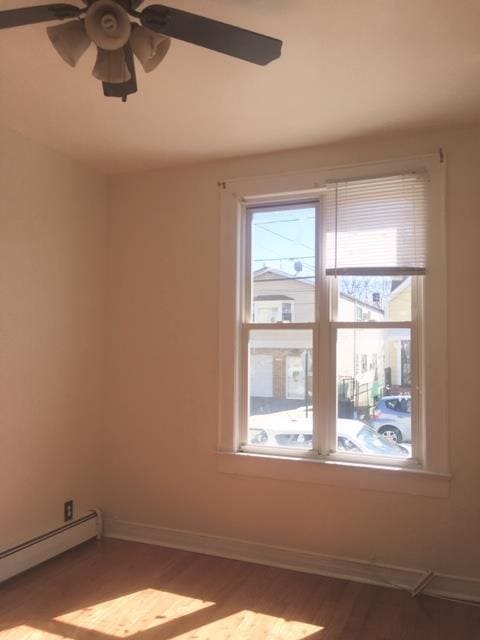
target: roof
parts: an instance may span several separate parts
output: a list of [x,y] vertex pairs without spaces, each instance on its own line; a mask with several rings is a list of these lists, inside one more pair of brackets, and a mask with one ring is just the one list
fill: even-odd
[[258,295],[254,297],[255,302],[256,301],[269,301],[267,300],[274,301],[285,300],[292,301],[295,299],[294,298],[281,294],[273,294],[271,295]]
[[375,304],[367,302],[349,294],[343,293],[345,292],[340,292],[340,296],[345,299],[353,301],[361,304],[361,305],[366,307],[372,310],[380,313],[384,313],[384,310],[380,307],[375,305]]
[[[284,271],[270,267],[263,267],[254,271],[253,274],[254,279],[260,282],[264,282],[280,280],[287,280],[291,282],[300,282],[307,285],[314,286],[314,275],[308,276],[296,276]],[[379,313],[383,313],[383,309],[373,304],[340,291],[340,296],[345,299],[350,300]],[[272,300],[291,299],[286,296],[283,299],[280,294],[269,297],[260,297],[256,296],[254,300],[268,299]],[[271,274],[276,277],[270,278],[263,278],[266,274]]]
[[[315,283],[311,281],[315,278],[314,274],[307,276],[302,276],[294,275],[290,273],[277,269],[270,267],[263,267],[253,272],[254,280],[257,279],[268,281],[268,280],[273,281],[277,279],[281,280],[298,281],[313,287]],[[261,277],[270,273],[277,278],[263,278]]]
[[401,281],[394,287],[390,293],[388,300],[389,301],[410,287],[411,287],[411,279],[410,277],[406,277],[405,279]]

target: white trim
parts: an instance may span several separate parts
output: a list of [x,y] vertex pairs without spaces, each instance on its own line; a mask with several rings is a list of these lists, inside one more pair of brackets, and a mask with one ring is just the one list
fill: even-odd
[[0,582],[1,582],[62,553],[90,539],[100,537],[101,517],[99,519],[99,512],[96,508],[95,510],[97,516],[76,525],[75,522],[65,524],[73,524],[73,526],[47,538],[33,543],[25,548],[13,552],[12,554],[0,559]]
[[342,329],[400,329],[404,328],[412,330],[414,327],[414,322],[410,321],[333,321],[330,323],[333,330]]
[[[423,340],[425,320],[424,309],[424,277],[411,277],[411,314],[412,328],[410,334],[411,398],[411,433],[412,455],[425,468],[424,458],[426,429],[424,418],[425,378],[424,372],[426,365],[423,347]],[[400,371],[402,376],[402,370],[400,361]],[[398,288],[404,287],[402,283]],[[446,470],[447,466],[441,468]]]
[[291,322],[285,323],[280,322],[276,323],[244,323],[244,329],[248,331],[248,332],[258,330],[288,331],[289,330],[313,330],[315,327],[315,323],[311,322]]
[[[407,172],[416,169],[424,169],[425,162],[440,162],[438,152],[432,153],[385,159],[368,161],[359,163],[348,163],[298,171],[289,171],[277,174],[264,174],[260,176],[226,177],[219,178],[219,183],[225,184],[225,190],[242,192],[244,199],[258,202],[268,197],[280,195],[282,200],[294,193],[321,193],[325,191],[327,182],[340,180],[338,172],[343,171],[342,179],[351,178],[357,176],[359,167],[363,170],[362,177],[378,177],[385,174],[386,166],[394,172]],[[292,184],[296,185],[295,189],[290,188]],[[442,163],[446,162],[445,156]],[[285,184],[289,185],[285,189]],[[259,188],[261,186],[266,189]]]
[[[427,330],[416,336],[419,354],[424,356],[425,366],[418,381],[425,390],[419,409],[426,430],[416,444],[425,470],[448,476],[447,392],[447,322],[445,289],[446,285],[445,180],[445,163],[439,163],[438,153],[388,161],[326,167],[304,172],[262,177],[227,180],[221,194],[221,267],[219,395],[219,426],[218,451],[233,453],[239,451],[241,414],[246,415],[246,406],[240,407],[240,390],[246,366],[245,358],[241,351],[242,304],[244,273],[245,230],[243,222],[246,207],[267,203],[280,194],[278,201],[293,201],[314,194],[320,198],[327,181],[360,177],[364,179],[392,173],[427,169],[433,188],[430,195],[429,226],[427,237],[429,261],[427,292],[424,311],[424,326]],[[325,424],[326,412],[331,426],[330,443],[324,433],[314,440],[321,453],[333,448],[333,409],[325,407],[326,396],[333,397],[329,386],[327,395],[325,381],[319,382],[327,362],[326,358],[313,366],[317,372],[314,388],[317,398],[315,424]],[[322,300],[317,302],[317,324],[314,333],[314,346],[330,359],[335,355],[330,352],[330,340],[326,339],[323,315],[326,276],[317,268],[317,289]]]
[[336,455],[319,457],[311,450],[301,452],[288,450],[285,452],[255,451],[251,450],[235,453],[217,452],[217,467],[220,472],[295,482],[311,483],[343,487],[351,489],[418,495],[440,498],[448,498],[451,478],[448,474],[428,472],[414,466],[414,461],[393,460],[389,463],[376,457],[375,462],[371,460],[353,459],[353,453],[349,458]]
[[[108,517],[105,521],[105,537],[139,542],[167,547],[303,572],[392,588],[404,589],[413,592],[429,573],[429,569],[416,569],[373,563],[358,559],[336,557],[298,549],[261,544],[255,542],[217,536],[209,534],[161,527],[147,524],[135,523]],[[423,592],[430,595],[480,602],[480,580],[464,577],[437,574],[428,581]]]

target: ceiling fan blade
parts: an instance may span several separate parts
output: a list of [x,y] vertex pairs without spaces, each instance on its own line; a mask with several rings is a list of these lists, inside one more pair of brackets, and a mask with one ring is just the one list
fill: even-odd
[[84,11],[77,6],[66,4],[50,4],[31,7],[27,7],[3,11],[0,12],[0,29],[20,26],[48,21],[77,17]]
[[282,44],[280,40],[231,25],[194,14],[162,5],[149,5],[139,15],[142,24],[153,31],[228,55],[261,65],[265,65],[280,56]]
[[125,103],[127,96],[136,92],[137,92],[136,74],[135,71],[134,59],[132,50],[129,44],[128,44],[123,47],[126,65],[131,77],[126,83],[107,83],[103,82],[103,87],[104,95],[108,97],[120,97]]

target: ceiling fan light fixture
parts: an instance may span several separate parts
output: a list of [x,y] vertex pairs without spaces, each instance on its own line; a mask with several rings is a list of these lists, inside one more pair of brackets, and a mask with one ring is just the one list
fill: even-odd
[[123,49],[119,49],[114,51],[108,51],[98,48],[96,62],[92,73],[94,77],[103,82],[113,84],[124,83],[131,79],[131,75],[126,64],[125,55]]
[[68,22],[47,28],[47,34],[52,44],[64,61],[74,68],[84,52],[88,47],[91,41],[85,30],[84,22],[79,20],[73,20]]
[[122,6],[113,0],[97,0],[90,4],[85,17],[85,24],[86,32],[94,43],[103,50],[111,51],[120,49],[126,44],[130,37],[131,31],[131,25],[128,13]]
[[130,44],[136,57],[137,57],[146,73],[153,71],[157,67],[167,54],[171,43],[170,38],[166,37],[140,25],[134,24],[132,27],[132,31],[130,39]]
[[[134,55],[138,58],[147,73],[158,67],[168,51],[170,44],[170,37],[242,60],[264,66],[281,56],[282,40],[199,15],[164,5],[149,4],[142,11],[137,10],[144,0],[82,0],[84,6],[80,7],[66,2],[0,10],[0,30],[39,23],[75,18],[80,18],[78,25],[75,21],[48,29],[49,38],[63,59],[74,67],[91,40],[98,48],[97,58],[93,72],[94,77],[102,81],[104,96],[117,97],[125,101],[129,95],[137,91]],[[132,26],[131,17],[137,19],[141,25]]]

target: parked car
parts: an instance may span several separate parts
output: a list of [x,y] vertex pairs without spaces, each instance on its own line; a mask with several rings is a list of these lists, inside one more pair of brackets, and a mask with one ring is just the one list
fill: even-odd
[[390,439],[393,443],[411,442],[411,395],[396,395],[394,396],[386,396],[380,399],[375,406],[370,416],[365,419],[365,422],[375,429],[379,433]]
[[[380,435],[376,430],[360,421],[351,419],[337,419],[337,451],[341,452],[365,454],[370,455],[406,458],[410,456],[409,450]],[[311,447],[312,439],[311,427],[292,424],[290,428],[281,428],[277,429],[267,427],[263,428],[257,427],[249,430],[249,443],[275,447],[285,447],[307,449]]]
[[341,451],[381,456],[386,456],[406,458],[410,457],[410,453],[409,449],[399,444],[380,434],[375,429],[364,423],[358,420],[348,419],[339,419],[337,422],[337,450]]

